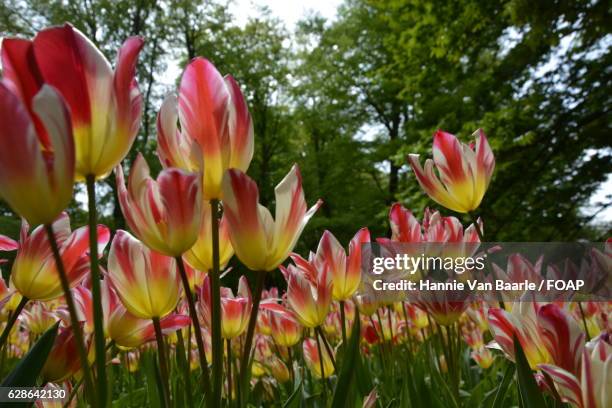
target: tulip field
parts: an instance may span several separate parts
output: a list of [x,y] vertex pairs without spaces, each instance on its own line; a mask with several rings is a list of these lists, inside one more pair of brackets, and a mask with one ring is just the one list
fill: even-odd
[[[496,239],[487,235],[488,220],[479,210],[496,178],[495,132],[479,128],[471,135],[436,130],[425,154],[408,154],[406,179],[428,199],[428,207],[413,208],[410,199],[385,206],[384,235],[354,224],[352,240],[337,239],[333,227],[324,226],[315,247],[297,250],[305,228],[324,211],[327,197],[312,197],[303,181],[299,162],[281,170],[271,203],[261,204],[259,181],[248,172],[259,140],[245,89],[229,72],[222,72],[205,56],[196,56],[180,66],[179,78],[156,109],[156,127],[148,142],[155,144],[156,161],[132,146],[143,121],[143,91],[135,79],[146,37],[126,37],[112,64],[92,39],[69,23],[44,28],[28,38],[5,37],[1,47],[0,118],[0,197],[22,223],[18,236],[0,235],[0,266],[8,271],[8,280],[0,279],[0,406],[75,407],[380,407],[538,407],[612,408],[612,304],[609,300],[612,241],[600,242],[579,270],[605,274],[589,288],[608,295],[595,298],[580,294],[560,301],[528,299],[519,287],[514,298],[416,299],[399,289],[390,297],[371,287],[368,254],[374,245],[457,245],[465,251]],[[512,282],[542,282],[551,272],[529,256],[515,252],[504,264],[483,263],[484,275],[498,274]],[[99,195],[105,179],[112,184],[125,225],[110,227],[100,222],[103,206]],[[74,200],[82,202],[86,219],[73,215]]]

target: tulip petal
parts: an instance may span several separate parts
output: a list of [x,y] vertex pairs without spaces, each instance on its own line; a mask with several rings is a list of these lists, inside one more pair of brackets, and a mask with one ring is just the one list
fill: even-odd
[[188,137],[197,141],[201,148],[205,159],[203,163],[203,171],[205,194],[206,199],[220,198],[220,183],[230,158],[229,130],[228,122],[230,95],[224,80],[212,63],[205,59],[198,57],[191,61],[185,70],[180,83],[178,111],[181,129]]
[[225,77],[226,84],[231,96],[229,107],[229,130],[231,149],[231,156],[229,168],[236,168],[246,172],[252,159],[254,152],[254,136],[253,125],[246,101],[241,91],[239,86],[232,76],[229,75]]
[[237,255],[244,264],[252,270],[263,270],[268,252],[268,241],[259,209],[259,195],[256,183],[240,170],[230,169],[225,174],[223,182],[224,213],[228,223],[232,245]]

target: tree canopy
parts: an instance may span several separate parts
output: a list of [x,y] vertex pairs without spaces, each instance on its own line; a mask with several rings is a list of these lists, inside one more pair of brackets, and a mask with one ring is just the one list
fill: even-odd
[[[0,35],[29,37],[44,26],[70,22],[89,36],[111,60],[122,41],[133,34],[145,37],[146,44],[138,66],[138,81],[144,96],[143,124],[133,152],[141,151],[155,170],[160,168],[156,156],[155,119],[164,94],[175,89],[181,67],[194,56],[208,57],[223,73],[233,74],[245,93],[254,120],[256,153],[249,174],[259,182],[262,204],[274,205],[274,187],[295,161],[301,166],[307,200],[323,199],[325,204],[300,241],[299,252],[314,248],[323,230],[330,229],[344,243],[362,226],[369,226],[374,235],[386,235],[389,204],[399,201],[419,215],[426,206],[437,206],[423,195],[406,161],[406,154],[415,152],[430,157],[432,134],[439,127],[468,141],[473,131],[483,127],[493,147],[497,163],[494,179],[479,211],[490,239],[513,241],[569,241],[581,238],[599,240],[609,235],[610,223],[598,221],[597,214],[611,206],[612,194],[608,190],[604,201],[592,206],[592,197],[612,172],[610,140],[611,59],[610,6],[604,1],[461,0],[452,2],[437,0],[346,0],[331,22],[316,14],[304,17],[292,32],[266,8],[239,26],[224,2],[95,0],[83,1],[23,0],[0,2]],[[125,225],[117,205],[114,178],[100,188],[105,210],[103,221],[115,229]],[[18,221],[6,206],[1,206],[3,232],[17,234]],[[82,205],[77,196],[71,211],[78,220]],[[127,170],[136,156],[132,155],[124,163]]]

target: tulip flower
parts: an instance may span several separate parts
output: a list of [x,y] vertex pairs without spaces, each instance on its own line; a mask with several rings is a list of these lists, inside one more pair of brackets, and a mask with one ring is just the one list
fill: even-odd
[[[82,285],[73,288],[73,296],[78,315],[80,321],[84,322],[84,333],[94,333],[94,310],[92,294],[89,288]],[[113,313],[121,304],[115,291],[110,283],[110,280],[105,273],[106,278],[100,281],[101,296],[103,315],[103,327],[105,336],[108,336],[109,318]]]
[[[475,147],[460,143],[454,135],[439,130],[434,134],[433,149],[433,160],[427,159],[425,163],[425,169],[422,168],[417,154],[409,154],[409,162],[421,187],[432,199],[442,206],[461,213],[467,213],[475,209],[479,206],[488,187],[495,165],[495,160],[493,154],[483,130],[479,129],[474,134],[476,140]],[[438,170],[439,178],[434,171],[434,163]]]
[[355,299],[357,307],[361,315],[368,317],[375,313],[380,306],[380,304],[373,294],[369,293],[360,293],[355,295]]
[[139,153],[131,168],[127,189],[125,186],[122,165],[116,166],[117,190],[122,211],[130,228],[143,243],[154,250],[168,256],[179,256],[193,245],[196,241],[200,225],[202,209],[201,197],[200,178],[198,174],[188,173],[175,168],[162,170],[156,181],[151,178],[148,166],[143,156]]
[[[212,236],[211,232],[212,214],[210,205],[202,205],[202,213],[201,222],[197,239],[190,249],[185,252],[184,257],[185,261],[192,267],[200,271],[207,272],[213,268],[212,255]],[[221,271],[226,266],[233,254],[233,249],[231,245],[228,226],[226,217],[222,216],[219,223],[219,262]]]
[[482,346],[473,350],[470,355],[482,369],[488,369],[494,362],[495,358],[490,349],[485,347],[486,346]]
[[[239,281],[238,291],[237,296],[234,296],[231,289],[223,287],[221,289],[221,334],[224,339],[232,339],[239,336],[246,330],[252,306],[251,294],[246,277],[242,276]],[[210,328],[211,322],[211,296],[210,279],[207,275],[205,279],[200,291],[200,296],[201,300],[200,305],[206,323]]]
[[[10,279],[13,285],[20,294],[31,300],[48,300],[56,298],[63,294],[56,266],[45,230],[43,226],[36,227],[31,234],[27,236],[28,224],[23,222],[22,227],[20,247],[12,267]],[[89,269],[88,240],[89,227],[82,227],[71,232],[68,216],[64,212],[52,224],[55,236],[70,286],[74,286],[81,281]],[[98,235],[98,248],[101,253],[110,238],[110,232],[105,226],[99,225],[97,229]]]
[[277,268],[286,258],[295,245],[304,227],[322,203],[320,200],[308,210],[304,196],[299,168],[295,164],[289,173],[275,188],[276,206],[276,215],[275,220],[267,209],[258,203],[259,195],[256,183],[240,170],[228,170],[223,180],[224,212],[228,223],[232,245],[239,259],[250,269],[256,271],[271,271]]
[[69,327],[60,327],[51,350],[42,369],[41,376],[45,382],[60,382],[65,380],[80,370],[80,362],[78,358],[74,358],[77,354],[77,344],[75,339],[73,330]]
[[[108,335],[117,345],[126,348],[133,348],[138,347],[147,342],[155,340],[155,333],[153,324],[151,320],[138,318],[125,309],[120,303],[110,316],[108,324]],[[167,335],[173,333],[177,330],[187,326],[191,323],[189,316],[172,313],[160,319],[160,326],[163,334]]]
[[318,269],[329,268],[333,285],[333,299],[339,301],[344,301],[350,298],[357,290],[361,281],[361,264],[362,244],[371,242],[368,228],[361,228],[350,242],[348,256],[343,248],[331,232],[325,231],[319,243],[315,259],[315,263]]
[[575,372],[570,372],[558,366],[550,364],[542,364],[538,366],[551,377],[557,391],[563,402],[569,403],[572,407],[583,408],[606,408],[612,406],[612,398],[609,393],[612,386],[612,348],[607,339],[600,337],[594,341],[591,349],[585,348],[579,356],[581,364],[579,374]]
[[[198,171],[203,173],[204,198],[209,200],[222,198],[221,186],[224,173],[227,169],[234,168],[246,172],[254,153],[253,126],[247,105],[238,85],[231,76],[222,77],[212,63],[205,59],[199,57],[192,60],[185,69],[181,80],[178,99],[172,94],[165,98],[158,116],[158,154],[164,167],[177,167],[191,172]],[[177,118],[180,125],[180,132],[177,128]]]
[[282,384],[290,380],[291,376],[289,370],[283,361],[277,356],[273,355],[266,360],[265,363],[266,368],[268,369],[270,373],[278,383]]
[[532,369],[536,369],[538,365],[552,363],[571,372],[576,372],[579,368],[579,361],[584,345],[584,334],[575,320],[566,312],[555,304],[549,304],[539,307],[537,303],[531,302],[520,302],[513,307],[511,313],[498,309],[489,309],[489,323],[497,343],[510,359],[514,361],[514,352],[513,337],[517,337]]
[[175,259],[161,254],[149,249],[127,232],[119,229],[116,234],[111,245],[108,264],[110,280],[124,306],[134,315],[143,319],[161,318],[169,314],[175,307],[179,300],[181,291],[180,280]]
[[293,316],[289,310],[283,308],[282,310],[274,310],[270,311],[271,335],[274,341],[278,346],[287,347],[291,347],[298,343],[302,336],[302,328],[298,321]]
[[34,302],[29,309],[24,309],[20,316],[21,323],[28,329],[31,334],[38,335],[42,334],[46,331],[58,321],[57,315],[42,302]]
[[302,325],[309,328],[314,328],[323,324],[330,309],[332,300],[332,283],[331,276],[327,268],[318,271],[313,264],[300,257],[301,256],[295,254],[291,257],[297,265],[290,265],[286,268],[280,267],[287,281],[287,302]]
[[303,352],[306,365],[316,378],[327,378],[333,374],[335,370],[330,356],[325,347],[321,346],[322,364],[316,340],[311,338],[306,338],[303,343]]
[[[51,223],[68,205],[72,197],[75,166],[75,149],[70,114],[62,98],[55,89],[47,85],[40,86],[35,80],[24,76],[24,84],[20,83],[21,78],[17,77],[19,63],[13,61],[10,54],[18,52],[31,53],[31,48],[25,44],[16,40],[5,40],[3,44],[2,59],[5,77],[0,84],[0,121],[3,125],[3,129],[0,133],[0,143],[5,147],[0,150],[0,195],[14,211],[34,225]],[[23,45],[26,49],[18,50]]]
[[140,125],[142,98],[135,80],[135,70],[138,55],[143,46],[143,40],[138,37],[132,37],[125,41],[118,53],[117,61],[114,73],[109,62],[85,35],[69,24],[41,30],[33,40],[33,53],[43,80],[57,89],[65,99],[71,111],[76,151],[76,176],[80,181],[88,176],[105,177],[127,154],[137,134]]

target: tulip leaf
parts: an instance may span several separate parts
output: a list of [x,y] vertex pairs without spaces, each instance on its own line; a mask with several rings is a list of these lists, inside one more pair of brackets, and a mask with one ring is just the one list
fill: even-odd
[[300,406],[302,390],[302,382],[300,381],[295,389],[289,397],[283,404],[283,408],[297,408]]
[[36,382],[51,350],[58,332],[59,322],[45,332],[18,364],[3,381],[0,386],[5,387],[32,387],[36,385]]
[[518,386],[521,399],[523,403],[522,406],[525,408],[539,408],[546,407],[545,402],[536,382],[532,371],[526,358],[522,348],[516,336],[514,336],[514,344],[516,364],[518,380]]
[[344,357],[336,385],[331,407],[334,408],[340,408],[350,405],[349,390],[355,376],[355,372],[358,365],[357,360],[360,359],[359,348],[360,336],[361,332],[359,314],[357,311],[350,337],[346,348],[344,352]]
[[504,373],[502,381],[497,389],[491,408],[501,408],[504,400],[505,395],[509,387],[509,385],[513,377],[515,369],[514,365],[509,364]]

